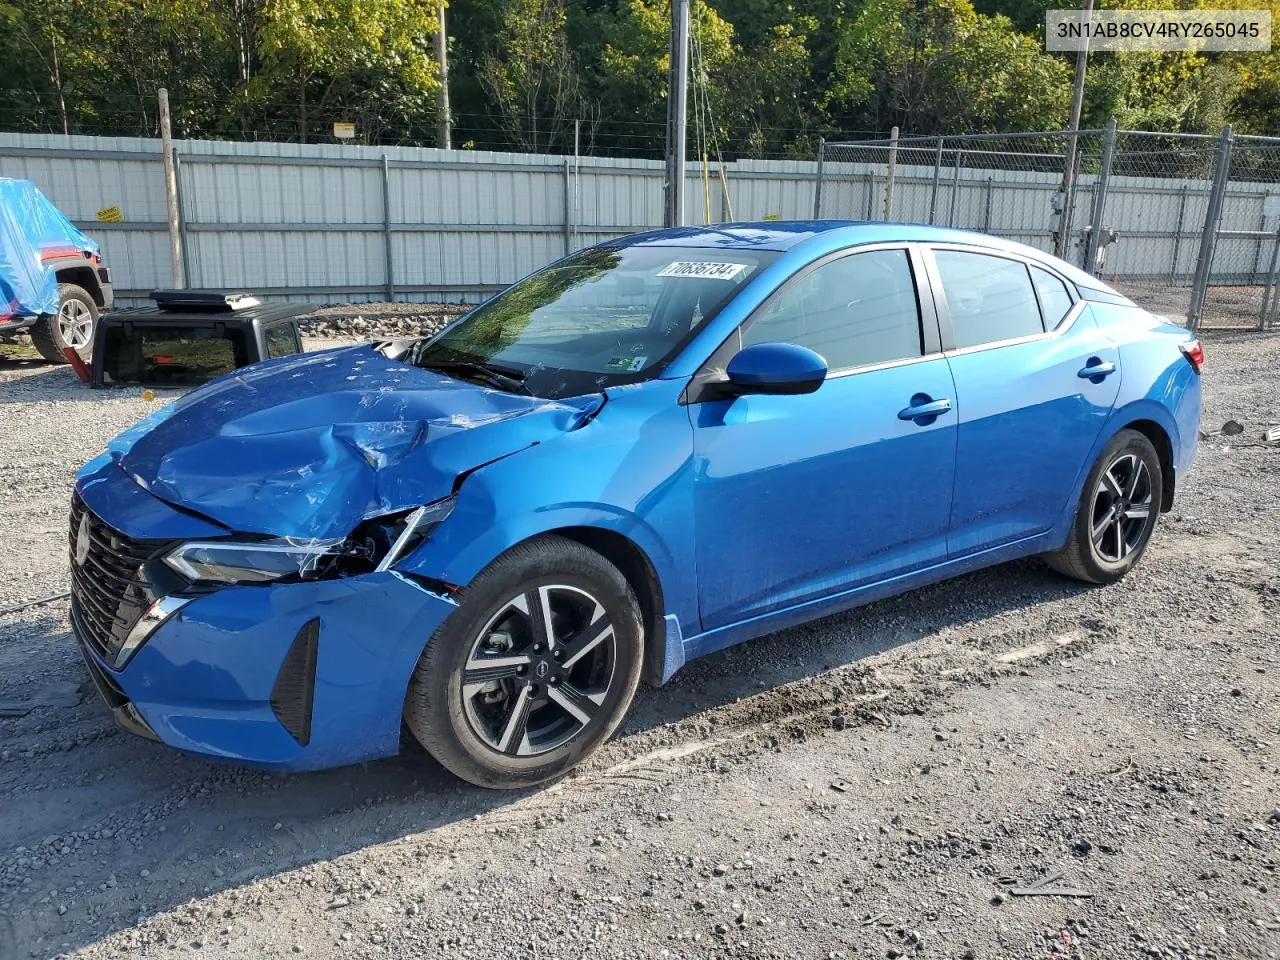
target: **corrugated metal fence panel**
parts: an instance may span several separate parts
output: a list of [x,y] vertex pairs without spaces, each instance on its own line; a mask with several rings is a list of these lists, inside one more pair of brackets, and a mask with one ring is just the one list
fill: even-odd
[[[398,298],[478,299],[571,250],[662,224],[664,164],[654,160],[552,156],[345,145],[182,141],[177,144],[190,285],[255,288],[275,295],[334,301],[380,298],[392,283]],[[0,175],[29,178],[100,241],[120,292],[136,294],[170,282],[160,144],[158,140],[0,133]],[[942,224],[989,231],[1049,250],[1058,177],[1054,173],[941,166],[935,188],[932,165],[907,152],[897,169],[893,219]],[[1120,241],[1108,250],[1108,276],[1187,278],[1194,269],[1210,185],[1206,181],[1113,176],[1102,226],[1120,231]],[[811,161],[741,161],[724,165],[728,202],[717,165],[688,164],[686,222],[763,219],[812,217],[816,164]],[[827,161],[824,170],[822,216],[847,220],[883,217],[886,165]],[[1224,205],[1223,230],[1274,231],[1280,224],[1263,218],[1267,185],[1232,183]],[[1214,274],[1251,275],[1266,269],[1272,241],[1255,237],[1221,239]],[[1072,222],[1076,237],[1090,221],[1095,177],[1081,175]],[[97,210],[120,206],[125,223],[96,223]]]

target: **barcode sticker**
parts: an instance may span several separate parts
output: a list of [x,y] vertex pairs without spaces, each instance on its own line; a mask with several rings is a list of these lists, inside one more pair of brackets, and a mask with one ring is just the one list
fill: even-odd
[[661,277],[681,277],[710,278],[728,280],[732,279],[744,270],[748,268],[748,264],[695,261],[676,261],[663,268],[656,276]]

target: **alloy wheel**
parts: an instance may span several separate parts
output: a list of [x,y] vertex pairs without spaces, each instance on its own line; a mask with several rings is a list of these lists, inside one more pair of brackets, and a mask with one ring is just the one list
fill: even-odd
[[80,351],[90,345],[93,331],[93,316],[89,309],[77,299],[69,298],[60,305],[57,319],[60,335],[65,345]]
[[587,591],[563,583],[537,586],[507,600],[479,633],[472,644],[462,673],[461,692],[463,709],[472,731],[491,749],[510,756],[537,756],[562,746],[588,726],[599,712],[614,680],[616,652],[615,629],[604,606]]
[[1134,454],[1126,454],[1113,461],[1102,474],[1095,491],[1090,519],[1090,529],[1092,544],[1099,557],[1108,563],[1119,563],[1140,547],[1146,534],[1153,508],[1153,491],[1150,472],[1142,459]]

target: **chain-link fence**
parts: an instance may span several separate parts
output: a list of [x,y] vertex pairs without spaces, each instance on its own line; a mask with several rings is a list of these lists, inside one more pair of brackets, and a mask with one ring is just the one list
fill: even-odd
[[1016,240],[1058,255],[1109,281],[1149,309],[1193,326],[1260,327],[1276,324],[1280,303],[1276,290],[1280,254],[1280,139],[1218,137],[1117,130],[1114,123],[1101,130],[911,137],[820,145],[814,213],[816,217],[893,220],[971,229]]

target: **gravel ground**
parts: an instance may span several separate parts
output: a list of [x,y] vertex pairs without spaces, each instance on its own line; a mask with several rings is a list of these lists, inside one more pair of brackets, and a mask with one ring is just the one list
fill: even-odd
[[[118,732],[86,682],[60,601],[0,615],[0,704],[32,706],[23,716],[0,717],[0,957],[164,957],[195,952],[242,960],[298,954],[322,957],[914,957],[949,958],[1278,957],[1280,948],[1280,446],[1256,442],[1268,422],[1280,420],[1280,336],[1244,335],[1209,339],[1205,426],[1241,420],[1245,434],[1208,440],[1142,563],[1124,583],[1093,589],[1059,579],[1034,560],[1009,564],[777,634],[690,664],[663,690],[643,690],[622,732],[578,773],[545,790],[494,794],[459,783],[418,751],[366,766],[280,779],[178,753]],[[0,610],[66,590],[66,513],[72,470],[152,406],[135,390],[90,393],[64,369],[0,359],[0,480],[10,493],[0,505]],[[1035,896],[1016,891],[1060,874]]]

